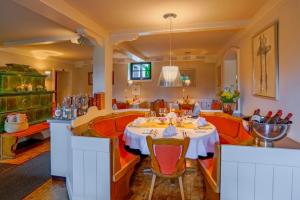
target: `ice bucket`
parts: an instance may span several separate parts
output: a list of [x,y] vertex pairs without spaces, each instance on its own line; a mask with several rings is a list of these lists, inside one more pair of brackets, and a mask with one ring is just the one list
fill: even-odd
[[252,134],[255,138],[255,144],[258,146],[262,146],[261,142],[262,144],[263,142],[263,146],[268,147],[273,147],[273,142],[276,141],[283,139],[288,133],[290,128],[290,125],[292,124],[272,124],[253,122],[249,122],[249,127]]

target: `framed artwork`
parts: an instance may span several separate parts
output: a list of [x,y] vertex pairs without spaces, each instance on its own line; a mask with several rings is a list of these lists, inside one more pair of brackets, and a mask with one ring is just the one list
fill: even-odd
[[253,56],[253,94],[257,96],[261,96],[278,100],[279,65],[278,44],[278,22],[276,22],[261,31],[252,38]]
[[88,85],[93,85],[93,72],[88,72]]

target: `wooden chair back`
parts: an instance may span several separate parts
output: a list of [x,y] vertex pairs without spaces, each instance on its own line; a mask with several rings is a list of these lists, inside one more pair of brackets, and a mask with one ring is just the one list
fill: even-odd
[[181,175],[185,170],[185,157],[189,145],[190,139],[189,137],[185,137],[184,139],[166,138],[153,139],[151,136],[147,136],[146,141],[147,139],[147,144],[150,152],[152,169],[157,175],[171,177],[176,177]]

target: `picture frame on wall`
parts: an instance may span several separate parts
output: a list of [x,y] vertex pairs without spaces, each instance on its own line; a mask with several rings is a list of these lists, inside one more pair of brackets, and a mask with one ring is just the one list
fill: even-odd
[[88,85],[93,85],[93,72],[88,72]]
[[253,68],[253,95],[277,100],[278,98],[279,68],[279,63],[278,40],[278,22],[274,22],[253,36],[252,40]]

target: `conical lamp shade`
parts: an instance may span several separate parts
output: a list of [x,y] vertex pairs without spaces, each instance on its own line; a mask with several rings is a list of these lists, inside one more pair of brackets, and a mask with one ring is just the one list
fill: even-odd
[[165,87],[180,87],[182,86],[182,82],[180,78],[181,78],[180,72],[178,66],[163,66],[160,74],[158,82],[158,86]]

